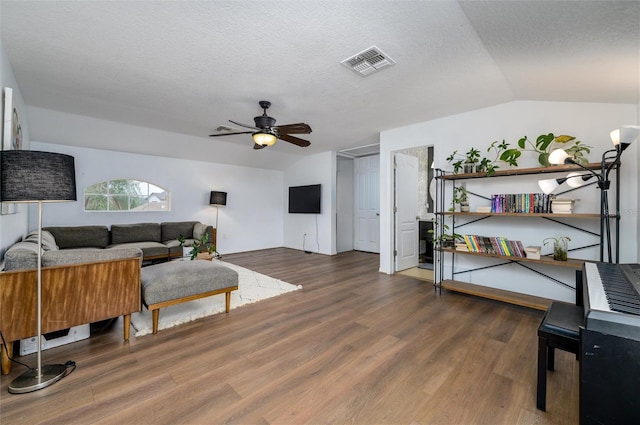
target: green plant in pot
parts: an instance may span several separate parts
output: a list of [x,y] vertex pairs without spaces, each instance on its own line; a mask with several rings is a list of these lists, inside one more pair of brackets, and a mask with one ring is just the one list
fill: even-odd
[[[191,260],[195,260],[198,254],[206,244],[208,241],[208,233],[204,233],[199,239],[194,240],[191,246],[191,249],[188,254]],[[183,248],[186,240],[183,235],[178,236],[178,241]],[[215,245],[211,245],[206,249],[211,255],[215,250]]]
[[556,236],[554,237],[548,237],[543,240],[544,245],[550,242],[553,242],[553,259],[559,261],[567,261],[568,255],[568,243],[571,239],[567,236]]
[[[454,233],[451,234],[447,233],[451,229],[447,224],[443,224],[443,234],[436,236],[435,230],[433,229],[428,230],[428,233],[431,234],[434,246],[437,248],[454,248],[456,241],[463,241],[464,239],[462,235]],[[435,225],[437,228],[437,221]]]
[[465,173],[474,173],[477,171],[477,167],[481,160],[480,155],[480,151],[472,147],[464,156],[458,153],[457,149],[445,159],[454,166],[454,173],[457,174],[461,171]]
[[468,192],[464,185],[454,187],[454,192],[452,202],[452,206],[449,211],[454,211],[456,205],[460,205],[460,212],[469,212],[470,210],[468,198]]

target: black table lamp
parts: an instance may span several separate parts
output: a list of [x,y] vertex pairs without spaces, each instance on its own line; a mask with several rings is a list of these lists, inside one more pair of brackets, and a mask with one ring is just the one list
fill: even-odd
[[42,255],[41,249],[42,243],[42,203],[50,202],[76,201],[76,189],[74,160],[72,156],[56,153],[22,150],[0,151],[0,201],[4,202],[25,203],[38,203],[38,241],[37,270],[37,369],[30,369],[18,377],[10,384],[8,389],[10,393],[25,393],[35,391],[49,386],[61,379],[73,370],[72,366],[58,364],[42,366],[41,340],[42,336]]

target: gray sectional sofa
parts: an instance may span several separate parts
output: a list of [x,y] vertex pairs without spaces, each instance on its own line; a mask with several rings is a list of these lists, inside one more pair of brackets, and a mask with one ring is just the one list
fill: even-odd
[[[143,260],[157,260],[183,256],[182,247],[178,239],[182,235],[185,239],[184,246],[191,246],[195,240],[199,240],[204,233],[208,233],[208,243],[201,249],[205,250],[210,245],[215,245],[215,228],[195,221],[179,222],[116,224],[111,225],[111,229],[104,225],[89,226],[43,227],[43,251],[72,250],[81,251],[102,250],[111,250],[127,248],[137,248],[143,251]],[[23,240],[10,247],[5,254],[5,261],[4,270],[35,268],[37,259],[37,232],[30,232]]]
[[[177,238],[184,236],[187,247],[207,232],[209,242],[203,248],[215,243],[216,232],[214,228],[195,221],[185,222],[144,223],[113,225],[110,230],[105,226],[45,227],[42,233],[42,291],[48,295],[43,299],[42,332],[47,333],[123,315],[123,340],[129,339],[130,315],[141,309],[141,266],[144,260],[154,261],[182,256],[182,248]],[[7,343],[36,335],[35,304],[24,301],[36,299],[35,289],[38,248],[38,232],[31,232],[5,252],[4,263],[0,265],[0,328]],[[2,374],[9,373],[13,344],[0,345],[0,355]]]

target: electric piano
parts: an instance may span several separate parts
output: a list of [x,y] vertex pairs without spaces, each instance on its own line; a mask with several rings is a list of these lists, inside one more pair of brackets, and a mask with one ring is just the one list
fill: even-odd
[[580,425],[595,424],[640,424],[640,264],[585,263],[583,270],[583,294],[585,317],[584,329],[581,329],[580,374]]

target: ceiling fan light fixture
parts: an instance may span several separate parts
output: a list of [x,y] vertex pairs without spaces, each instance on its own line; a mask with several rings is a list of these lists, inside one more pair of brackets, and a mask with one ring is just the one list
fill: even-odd
[[252,135],[254,142],[259,145],[264,146],[270,146],[276,143],[277,137],[273,134],[269,132],[261,131],[255,131]]

